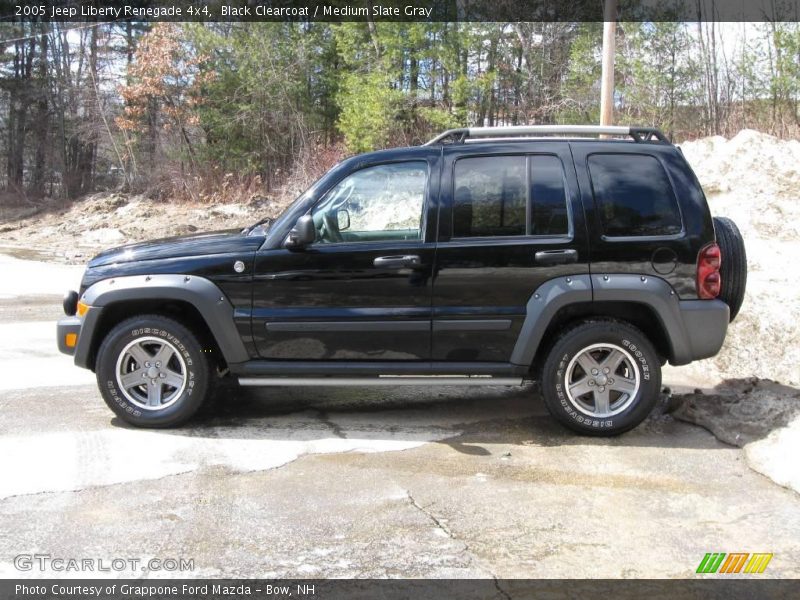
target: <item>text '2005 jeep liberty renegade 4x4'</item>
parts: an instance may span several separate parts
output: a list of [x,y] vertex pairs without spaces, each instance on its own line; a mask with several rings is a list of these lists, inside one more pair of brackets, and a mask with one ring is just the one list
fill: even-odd
[[243,230],[140,243],[105,251],[90,261],[78,292],[68,292],[57,334],[60,350],[74,356],[75,365],[95,370],[102,397],[117,415],[133,425],[157,427],[175,426],[190,419],[221,377],[235,378],[242,385],[515,385],[538,379],[546,406],[557,420],[579,433],[609,435],[630,430],[645,418],[657,402],[663,363],[681,365],[717,354],[743,298],[746,274],[744,244],[733,222],[712,217],[697,179],[679,150],[658,129],[569,125],[452,129],[422,146],[381,151],[352,157],[335,166],[274,221],[265,220]]

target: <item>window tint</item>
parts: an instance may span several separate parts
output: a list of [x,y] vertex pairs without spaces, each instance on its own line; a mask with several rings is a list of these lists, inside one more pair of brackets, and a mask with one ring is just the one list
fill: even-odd
[[[540,235],[566,235],[569,231],[569,224],[563,167],[559,158],[551,155],[472,157],[456,161],[454,177],[453,237]],[[531,207],[528,211],[528,194],[529,180]],[[530,178],[528,177],[526,163],[530,160]]]
[[564,183],[564,175],[562,163],[558,157],[549,155],[535,155],[530,157],[531,161],[531,175],[532,205],[530,231],[530,235],[567,235],[569,231],[566,194]]
[[668,177],[658,160],[651,156],[627,154],[598,154],[588,157],[589,167],[595,199],[606,234],[610,236],[633,236],[668,235],[680,233],[682,228],[679,210]]
[[525,156],[470,157],[458,160],[455,165],[454,180],[453,237],[508,236],[525,235],[526,231],[527,180]]
[[331,189],[313,210],[312,215],[317,231],[317,243],[326,243],[393,240],[415,240],[421,238],[421,225],[427,177],[427,164],[421,161],[388,164],[366,168],[351,174]]

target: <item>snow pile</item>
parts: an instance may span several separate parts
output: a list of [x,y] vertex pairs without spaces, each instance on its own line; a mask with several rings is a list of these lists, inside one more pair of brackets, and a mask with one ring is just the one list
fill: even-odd
[[[707,428],[720,440],[743,447],[748,466],[778,483],[800,493],[800,465],[796,458],[800,443],[800,324],[800,295],[797,290],[800,279],[800,142],[782,140],[750,130],[743,130],[729,141],[717,136],[684,144],[682,148],[703,186],[713,215],[732,217],[743,234],[748,255],[748,281],[746,297],[740,313],[729,329],[724,347],[718,356],[679,369],[675,374],[679,381],[683,377],[704,388],[717,387],[710,395],[686,394],[675,416]],[[769,379],[788,385],[782,385],[764,380]]]
[[747,293],[740,314],[730,328],[723,350],[717,357],[682,368],[705,379],[707,387],[727,378],[757,377],[771,379],[792,385],[800,385],[800,298],[797,285],[800,280],[800,141],[786,141],[751,130],[743,130],[730,140],[717,136],[682,144],[681,149],[703,185],[713,215],[731,217],[736,223],[744,236],[748,257],[748,276]]
[[779,484],[800,493],[800,465],[796,459],[800,446],[800,392],[796,388],[754,378],[726,381],[722,389],[704,393],[687,394],[679,397],[680,401],[678,408],[671,414],[675,417],[704,427],[725,443],[743,448],[748,466]]

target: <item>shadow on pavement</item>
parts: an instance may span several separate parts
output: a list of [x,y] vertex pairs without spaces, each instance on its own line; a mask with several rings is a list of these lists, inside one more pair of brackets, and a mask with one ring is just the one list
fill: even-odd
[[[568,431],[550,417],[535,386],[530,385],[522,388],[487,387],[483,388],[429,388],[401,387],[396,389],[361,387],[336,388],[332,387],[252,388],[227,387],[189,424],[182,428],[159,431],[165,435],[220,439],[309,440],[337,437],[344,439],[410,439],[443,443],[464,454],[480,456],[492,454],[485,446],[496,444],[546,447],[568,445],[626,447],[680,447],[714,449],[724,447],[712,436],[695,430],[675,421],[666,411],[674,408],[666,396],[646,421],[631,432],[612,438],[581,436]],[[111,422],[118,427],[127,427],[118,418]]]

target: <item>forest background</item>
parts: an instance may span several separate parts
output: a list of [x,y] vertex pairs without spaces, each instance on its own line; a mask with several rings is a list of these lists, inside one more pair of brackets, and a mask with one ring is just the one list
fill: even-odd
[[[442,130],[456,126],[595,123],[599,121],[602,23],[523,22],[519,23],[128,23],[5,23],[0,26],[0,162],[0,206],[68,202],[101,189],[135,193],[157,200],[199,203],[246,202],[255,197],[291,198],[336,162],[349,155],[379,148],[422,143]],[[754,129],[783,138],[797,138],[800,131],[800,23],[622,22],[617,26],[614,113],[615,123],[657,126],[677,141]]]

